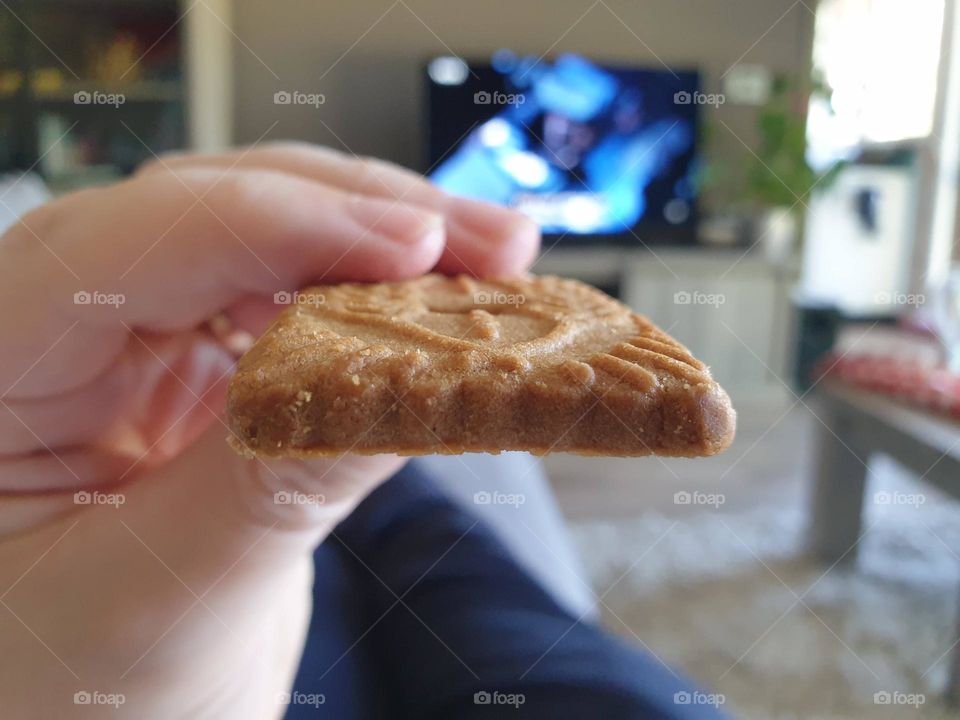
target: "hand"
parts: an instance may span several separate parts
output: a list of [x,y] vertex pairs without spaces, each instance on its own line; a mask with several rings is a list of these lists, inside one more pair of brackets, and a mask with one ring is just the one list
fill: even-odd
[[[67,195],[28,214],[0,240],[0,646],[0,696],[6,717],[102,717],[102,702],[119,705],[114,717],[159,718],[196,717],[265,718],[284,714],[276,698],[291,687],[310,615],[313,550],[367,493],[398,469],[402,460],[389,456],[303,461],[244,460],[227,447],[222,407],[236,343],[260,332],[278,311],[272,295],[314,282],[393,280],[430,271],[509,274],[523,272],[537,252],[538,234],[532,223],[511,211],[448,196],[418,176],[381,161],[357,159],[306,145],[279,144],[214,156],[177,155],[157,160],[126,182]],[[277,504],[273,495],[281,490],[323,495],[324,503]]]

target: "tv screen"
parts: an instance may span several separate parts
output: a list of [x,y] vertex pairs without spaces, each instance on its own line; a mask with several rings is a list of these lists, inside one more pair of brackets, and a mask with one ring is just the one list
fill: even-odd
[[697,72],[602,66],[576,55],[563,55],[551,61],[518,57],[502,50],[488,63],[469,63],[452,56],[434,58],[427,64],[429,176],[439,186],[455,194],[514,207],[537,221],[545,234],[571,239],[632,243],[693,242],[697,220],[695,170],[697,154],[699,77]]

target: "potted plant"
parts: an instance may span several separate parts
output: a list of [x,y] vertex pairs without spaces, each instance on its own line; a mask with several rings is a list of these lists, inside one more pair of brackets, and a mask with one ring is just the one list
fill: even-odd
[[[826,189],[842,167],[837,163],[830,167],[824,175],[818,175],[807,161],[806,120],[807,96],[794,89],[791,82],[783,77],[777,77],[773,82],[768,102],[759,109],[757,119],[758,144],[756,152],[748,155],[743,192],[744,199],[753,210],[754,224],[754,244],[760,244],[770,261],[780,265],[791,256],[800,235],[802,212],[812,191]],[[821,85],[814,80],[814,91],[822,91]]]

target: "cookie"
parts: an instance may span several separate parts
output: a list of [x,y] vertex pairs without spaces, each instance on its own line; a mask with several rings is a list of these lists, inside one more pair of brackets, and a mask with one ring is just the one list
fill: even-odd
[[731,444],[736,418],[728,397],[703,364],[674,339],[628,307],[583,283],[554,276],[478,279],[429,275],[405,282],[320,286],[277,297],[291,304],[239,362],[228,391],[227,412],[232,444],[241,453],[267,456],[396,453],[404,455],[522,450],[540,454],[557,451],[594,455],[631,456],[647,455],[698,456],[715,454]]

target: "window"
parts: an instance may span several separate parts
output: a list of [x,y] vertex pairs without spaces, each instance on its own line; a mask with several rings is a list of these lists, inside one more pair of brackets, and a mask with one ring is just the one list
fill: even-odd
[[826,92],[815,94],[810,103],[808,122],[808,135],[811,163],[820,165],[849,154],[852,149],[863,144],[895,142],[929,136],[932,127],[945,0],[822,0],[817,10],[813,57],[814,72],[824,83]]

